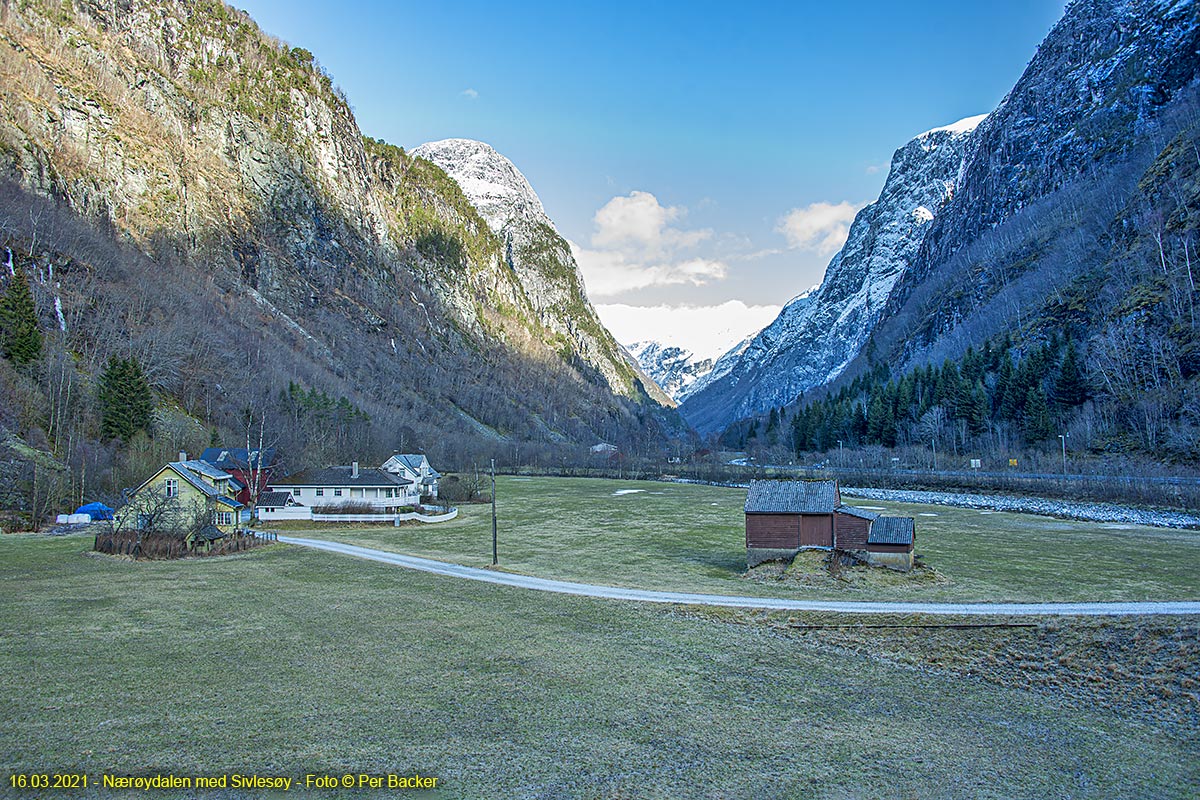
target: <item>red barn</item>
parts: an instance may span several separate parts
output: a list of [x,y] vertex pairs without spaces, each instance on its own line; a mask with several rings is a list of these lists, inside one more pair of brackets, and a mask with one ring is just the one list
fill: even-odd
[[911,568],[914,543],[913,519],[883,517],[873,512],[842,504],[837,481],[823,481],[752,481],[745,506],[745,527],[748,566],[754,566],[769,560],[790,560],[802,549],[836,549],[855,553],[870,563],[906,570]]
[[276,452],[274,448],[257,449],[235,448],[207,448],[200,459],[231,475],[242,485],[236,496],[238,500],[244,504],[253,504],[257,496],[265,492],[270,481],[285,474],[276,460]]

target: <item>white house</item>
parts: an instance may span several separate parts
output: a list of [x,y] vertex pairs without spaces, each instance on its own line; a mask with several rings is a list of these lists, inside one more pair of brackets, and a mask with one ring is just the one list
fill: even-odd
[[381,465],[380,469],[392,474],[412,481],[418,488],[419,494],[436,498],[438,494],[438,480],[442,475],[433,469],[425,455],[421,454],[400,454],[396,453]]
[[255,513],[260,521],[272,521],[297,519],[306,520],[311,519],[311,509],[295,501],[292,491],[269,491],[261,494],[255,508]]
[[357,461],[350,466],[338,466],[306,470],[271,482],[269,490],[273,492],[290,492],[294,503],[317,509],[326,506],[349,505],[367,505],[379,513],[391,513],[400,507],[415,505],[419,502],[420,488],[414,480],[382,469],[360,468]]

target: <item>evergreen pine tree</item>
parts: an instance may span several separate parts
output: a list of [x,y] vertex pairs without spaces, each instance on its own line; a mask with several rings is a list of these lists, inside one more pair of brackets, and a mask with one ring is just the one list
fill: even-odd
[[871,399],[867,411],[867,442],[873,444],[881,443],[883,436],[883,431],[885,420],[885,406],[882,396],[877,393]]
[[42,336],[38,326],[36,310],[28,284],[22,272],[18,271],[10,280],[4,293],[0,298],[0,350],[5,358],[20,366],[36,360],[41,354]]
[[868,425],[866,415],[865,407],[861,403],[855,402],[853,408],[850,425],[851,425],[851,432],[850,436],[851,440],[857,444],[863,441],[867,434]]
[[985,390],[981,380],[976,380],[970,396],[967,417],[968,428],[971,435],[976,436],[981,434],[987,430],[988,414],[989,406]]
[[1035,384],[1028,389],[1024,411],[1024,429],[1026,440],[1031,443],[1042,441],[1050,437],[1052,433],[1052,424],[1048,402],[1045,392],[1040,386]]
[[1068,341],[1064,357],[1054,389],[1056,399],[1059,405],[1068,408],[1082,404],[1088,398],[1088,386],[1086,377],[1081,367],[1073,341]]
[[144,372],[135,358],[121,359],[114,356],[110,358],[105,370],[101,376],[98,396],[101,407],[101,437],[106,440],[117,439],[127,442],[139,431],[148,431],[151,423],[153,404],[150,388]]
[[1011,358],[1006,351],[1001,357],[997,380],[995,395],[995,405],[997,416],[1001,419],[1008,421],[1015,421],[1018,417],[1023,404],[1025,390],[1016,384],[1016,372],[1013,367]]

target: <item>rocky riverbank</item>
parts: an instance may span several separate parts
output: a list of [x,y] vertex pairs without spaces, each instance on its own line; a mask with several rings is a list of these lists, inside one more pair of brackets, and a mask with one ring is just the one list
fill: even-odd
[[848,497],[910,503],[919,503],[1026,513],[1081,520],[1125,523],[1174,528],[1200,528],[1200,515],[1177,512],[1143,509],[1106,503],[1076,502],[1041,498],[943,492],[842,487],[842,493]]

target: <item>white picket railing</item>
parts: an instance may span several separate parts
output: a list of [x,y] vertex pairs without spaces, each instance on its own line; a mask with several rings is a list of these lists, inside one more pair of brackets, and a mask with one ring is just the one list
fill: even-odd
[[395,514],[377,513],[355,514],[323,514],[313,513],[310,507],[290,507],[260,514],[260,520],[264,522],[291,520],[343,523],[389,523],[398,524],[403,521],[418,521],[426,523],[437,523],[455,519],[458,515],[458,507],[452,507],[444,513],[425,513],[418,511]]

